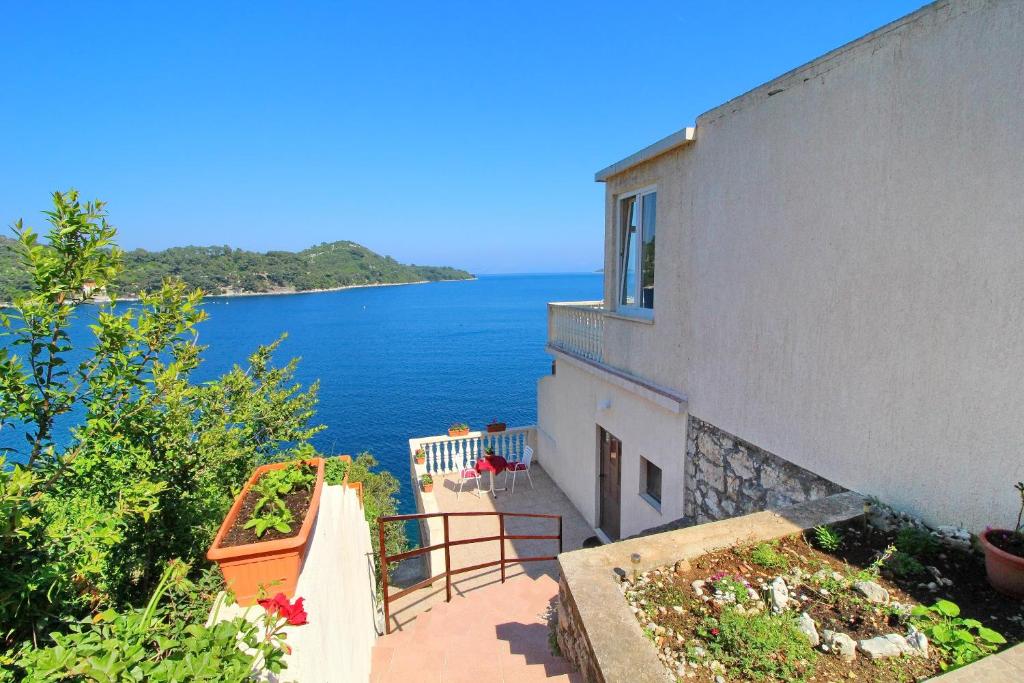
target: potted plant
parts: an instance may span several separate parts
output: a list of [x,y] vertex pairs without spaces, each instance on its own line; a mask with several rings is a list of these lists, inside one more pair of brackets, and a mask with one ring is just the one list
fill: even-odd
[[423,474],[420,480],[421,488],[424,493],[428,493],[432,491],[433,487],[433,482],[432,478],[430,474]]
[[420,448],[415,451],[414,457],[415,455],[415,462],[417,465],[421,465],[425,463],[425,453],[423,449],[424,448]]
[[448,429],[448,435],[451,437],[464,436],[468,435],[469,431],[469,426],[465,423],[453,423]]
[[296,583],[309,546],[310,536],[317,516],[324,477],[324,458],[313,459],[264,465],[255,470],[230,508],[207,554],[207,558],[219,565],[228,588],[234,592],[237,602],[244,606],[254,605],[259,594],[271,588],[288,596],[294,595]]
[[980,537],[980,544],[984,552],[988,579],[990,584],[999,592],[1018,599],[1024,599],[1024,524],[1024,482],[1018,482],[1015,487],[1021,497],[1021,505],[1014,530],[988,528]]
[[502,432],[506,430],[506,423],[491,419],[493,420],[487,424],[486,428],[488,433],[493,433]]

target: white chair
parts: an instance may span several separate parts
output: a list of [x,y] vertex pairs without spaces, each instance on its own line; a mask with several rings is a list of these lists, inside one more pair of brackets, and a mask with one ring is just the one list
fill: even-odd
[[476,496],[479,497],[481,487],[480,483],[481,477],[480,473],[474,467],[475,463],[462,467],[459,472],[459,487],[457,493],[457,501],[466,482],[469,481],[475,480],[477,485]]
[[506,468],[506,487],[509,473],[512,473],[512,483],[510,492],[514,493],[515,482],[518,472],[525,472],[532,488],[534,487],[530,473],[530,468],[534,452],[531,446],[526,446],[523,453],[523,458],[521,462],[509,462]]

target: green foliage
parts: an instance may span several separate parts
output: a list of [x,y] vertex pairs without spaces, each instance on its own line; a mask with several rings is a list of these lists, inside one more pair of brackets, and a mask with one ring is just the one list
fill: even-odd
[[926,560],[936,555],[940,549],[940,544],[932,534],[924,530],[909,526],[903,528],[898,532],[894,542],[895,547],[901,552],[922,560]]
[[420,483],[424,486],[431,485],[433,482],[432,476],[429,474],[423,474],[420,479]]
[[821,525],[814,528],[814,533],[816,545],[821,549],[827,552],[833,552],[841,546],[843,541],[842,535],[840,532],[829,525]]
[[[224,246],[171,248],[164,251],[152,252],[140,249],[123,253],[109,253],[123,263],[124,270],[116,282],[96,283],[123,296],[137,296],[141,291],[158,291],[166,278],[173,276],[183,281],[189,289],[198,288],[212,294],[239,292],[263,292],[292,289],[299,291],[371,284],[466,279],[472,277],[468,272],[448,267],[405,265],[353,242],[341,241],[319,245],[299,252],[278,251],[259,253]],[[0,301],[10,301],[32,290],[32,281],[20,266],[19,257],[20,246],[16,241],[0,238]]]
[[718,591],[723,594],[734,594],[735,602],[740,605],[745,605],[750,599],[746,584],[730,576],[723,576],[712,581],[712,586]]
[[924,565],[912,555],[898,550],[890,556],[885,565],[894,576],[902,578],[917,576],[924,574],[926,570]]
[[730,607],[726,607],[718,617],[706,617],[698,627],[697,632],[704,642],[707,650],[727,668],[732,677],[756,680],[774,679],[785,681],[802,681],[812,672],[816,654],[805,635],[800,632],[792,615],[763,612],[752,614],[740,614]]
[[869,566],[862,569],[855,574],[853,578],[854,581],[869,581],[876,580],[880,575],[882,569],[897,551],[895,545],[891,545],[887,547],[873,560]]
[[789,565],[789,558],[779,550],[777,542],[764,542],[756,545],[750,552],[750,560],[754,563],[762,567],[769,569],[786,569]]
[[253,485],[250,490],[259,497],[253,508],[250,518],[244,525],[244,529],[252,529],[257,537],[261,537],[271,527],[281,533],[288,533],[292,531],[293,514],[286,504],[285,497],[296,490],[311,490],[316,480],[316,468],[308,463],[295,462],[286,467],[265,472]]
[[917,605],[911,612],[911,622],[927,636],[932,645],[940,651],[942,658],[940,664],[943,670],[957,668],[975,661],[997,650],[998,646],[1007,643],[1006,639],[999,633],[982,625],[979,620],[961,618],[959,605],[947,600],[940,600],[931,606]]
[[[347,475],[350,482],[360,482],[363,487],[363,498],[364,514],[371,528],[371,539],[379,578],[379,533],[377,533],[377,521],[378,517],[395,515],[398,511],[398,503],[396,495],[399,489],[399,481],[389,472],[377,469],[379,464],[372,454],[363,452],[350,462],[343,461],[340,457],[327,458],[325,462],[325,483],[331,485],[340,485]],[[409,549],[405,528],[401,523],[390,523],[385,526],[385,546],[389,555],[397,554]]]
[[[101,612],[91,619],[72,624],[68,633],[52,633],[54,645],[26,651],[19,663],[27,674],[23,680],[30,683],[71,679],[106,682],[153,681],[248,681],[256,665],[278,673],[283,669],[283,637],[271,618],[264,614],[257,625],[241,617],[207,626],[168,619],[169,612],[161,603],[173,583],[184,583],[184,566],[171,564],[164,572],[152,596],[144,608],[118,612],[112,609]],[[248,648],[247,652],[238,647],[240,642]]]
[[[216,380],[200,384],[190,379],[202,361],[197,327],[204,319],[199,291],[188,292],[180,282],[165,282],[135,305],[101,308],[91,329],[91,342],[70,339],[69,328],[76,306],[116,280],[122,261],[101,203],[81,203],[74,191],[54,194],[48,234],[42,242],[34,231],[15,223],[15,252],[29,286],[0,320],[0,428],[13,427],[26,435],[24,446],[6,455],[18,465],[0,464],[0,554],[4,562],[0,584],[0,661],[10,662],[13,653],[28,647],[45,649],[60,636],[90,638],[89,617],[116,612],[124,620],[102,619],[103,628],[129,629],[133,605],[148,601],[160,584],[163,567],[174,558],[201,558],[235,496],[253,468],[266,462],[311,457],[317,386],[303,390],[294,380],[296,361],[276,368],[271,359],[280,341],[258,348],[247,361]],[[71,429],[69,438],[54,434],[58,421]],[[63,632],[76,621],[81,631]]]

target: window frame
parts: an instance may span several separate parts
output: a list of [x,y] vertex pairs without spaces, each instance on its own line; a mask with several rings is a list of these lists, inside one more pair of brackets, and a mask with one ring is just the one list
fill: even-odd
[[[641,470],[639,479],[640,489],[639,494],[642,499],[654,508],[661,514],[664,491],[663,489],[664,479],[664,470],[658,464],[642,455],[640,455],[640,460]],[[654,496],[649,490],[649,467],[652,466],[658,470],[659,475],[658,497]]]
[[[643,275],[642,271],[644,231],[643,199],[654,193],[655,237],[658,231],[657,220],[657,185],[651,185],[615,195],[615,223],[616,245],[615,257],[616,273],[615,310],[625,316],[653,320],[655,307],[647,308],[641,306]],[[633,296],[635,303],[631,305],[622,302],[627,270],[623,250],[625,246],[624,214],[623,210],[624,202],[630,198],[634,199],[637,227],[635,256],[632,260],[635,274],[635,280]]]

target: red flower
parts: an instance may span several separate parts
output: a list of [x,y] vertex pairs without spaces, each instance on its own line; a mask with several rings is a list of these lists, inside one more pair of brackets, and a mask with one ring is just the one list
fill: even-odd
[[718,628],[712,628],[711,631],[710,630],[712,636],[718,636],[720,632]]
[[258,602],[270,616],[278,616],[286,619],[288,624],[295,626],[302,625],[307,623],[307,614],[304,609],[303,604],[304,598],[297,598],[294,603],[290,602],[283,593],[279,593],[272,599],[261,599]]

